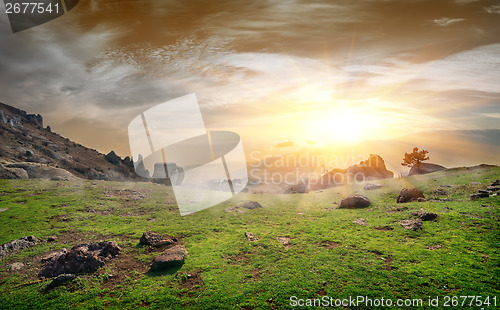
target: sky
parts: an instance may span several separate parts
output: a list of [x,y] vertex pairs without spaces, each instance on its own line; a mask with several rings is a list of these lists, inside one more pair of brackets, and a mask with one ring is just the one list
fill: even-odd
[[0,101],[44,116],[44,122],[60,134],[104,153],[114,150],[123,157],[130,154],[127,133],[128,124],[142,112],[161,103],[192,93],[196,94],[206,127],[211,130],[230,130],[240,134],[246,151],[261,150],[284,152],[287,148],[308,147],[342,147],[374,140],[389,140],[421,131],[451,131],[500,129],[500,1],[462,0],[449,1],[405,0],[316,1],[302,0],[144,1],[82,0],[75,8],[63,16],[40,26],[13,34],[4,8],[0,3]]

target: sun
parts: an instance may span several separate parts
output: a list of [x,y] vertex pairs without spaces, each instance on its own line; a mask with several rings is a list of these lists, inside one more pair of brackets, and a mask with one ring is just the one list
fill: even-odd
[[310,130],[306,133],[326,143],[354,144],[373,137],[373,118],[365,111],[358,109],[350,108],[336,107],[336,108],[315,112],[308,121]]

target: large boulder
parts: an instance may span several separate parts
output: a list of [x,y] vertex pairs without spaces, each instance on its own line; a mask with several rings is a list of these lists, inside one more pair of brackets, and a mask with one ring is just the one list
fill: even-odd
[[418,175],[430,173],[437,171],[443,170],[447,169],[445,167],[437,164],[427,163],[421,163],[418,165],[416,165],[411,168],[409,172],[409,175]]
[[38,179],[61,180],[77,180],[81,179],[71,173],[63,169],[50,166],[45,164],[41,164],[29,162],[20,162],[18,163],[6,164],[5,167],[10,169],[14,168],[21,169],[25,170],[27,174],[30,179]]
[[236,208],[240,208],[253,209],[262,208],[262,205],[259,203],[255,201],[252,201],[248,202],[242,203],[234,207]]
[[371,204],[370,200],[365,196],[361,195],[353,195],[343,199],[340,204],[339,208],[344,209],[348,209],[365,208],[369,207]]
[[113,258],[122,250],[117,246],[115,242],[98,242],[100,243],[88,244],[87,243],[74,246],[70,250],[64,249],[58,252],[56,252],[42,259],[43,267],[39,274],[40,277],[54,277],[63,274],[93,273],[109,259]]
[[29,178],[28,174],[25,169],[19,168],[8,168],[1,164],[0,165],[0,179],[27,179]]
[[188,254],[188,253],[184,246],[180,245],[176,245],[166,250],[161,254],[155,257],[152,261],[150,265],[152,271],[170,268],[182,265]]
[[144,245],[149,245],[155,247],[159,247],[165,245],[169,245],[173,244],[178,241],[177,240],[176,238],[169,236],[165,236],[165,237],[157,233],[151,231],[148,231],[144,232],[140,239],[140,243]]
[[416,189],[411,189],[405,188],[400,191],[400,192],[397,198],[397,203],[405,203],[413,201],[417,201],[423,199],[425,199],[425,197],[421,191]]

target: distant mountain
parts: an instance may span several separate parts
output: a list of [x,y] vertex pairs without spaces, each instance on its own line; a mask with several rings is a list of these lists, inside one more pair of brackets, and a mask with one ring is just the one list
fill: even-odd
[[52,132],[50,126],[44,127],[42,115],[29,114],[24,111],[0,102],[0,178],[35,178],[58,179],[76,179],[80,178],[104,180],[136,180],[140,179],[134,172],[132,160],[128,158],[122,159],[112,152],[105,155],[93,149],[88,148]]

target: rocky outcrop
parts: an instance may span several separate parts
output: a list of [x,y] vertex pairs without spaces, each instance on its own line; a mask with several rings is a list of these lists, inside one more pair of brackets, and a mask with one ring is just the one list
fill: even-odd
[[386,169],[384,160],[378,155],[374,154],[370,154],[367,160],[361,161],[359,164],[351,166],[346,169],[334,169],[329,171],[316,180],[309,182],[309,191],[314,190],[322,189],[342,184],[387,178],[394,178],[394,173]]
[[185,259],[187,258],[188,253],[184,246],[180,245],[176,245],[170,248],[169,248],[159,255],[155,257],[152,261],[150,265],[151,271],[155,271],[163,269],[166,269],[179,266],[183,264]]
[[40,241],[35,237],[33,236],[29,236],[27,237],[23,237],[12,241],[7,243],[0,246],[0,258],[2,258],[15,253],[23,249],[32,247],[38,245]]
[[402,189],[397,198],[397,203],[405,203],[414,201],[418,201],[425,200],[425,197],[422,192],[416,189],[410,189],[404,188],[406,189]]
[[409,172],[409,175],[418,175],[430,173],[437,171],[443,170],[447,169],[445,167],[437,164],[427,163],[421,163],[418,165],[416,165],[411,168]]
[[87,243],[74,246],[70,250],[64,249],[58,252],[56,252],[42,259],[43,267],[39,274],[40,277],[54,277],[65,274],[93,273],[108,260],[118,255],[121,250],[116,244],[115,242],[98,242],[100,243],[89,244]]
[[352,195],[342,200],[339,207],[341,209],[351,209],[366,208],[370,206],[371,204],[370,200],[365,196],[361,195]]
[[25,169],[19,168],[10,168],[3,166],[5,165],[0,164],[0,179],[27,179],[29,178],[28,174]]
[[[5,170],[11,173],[17,173],[20,177],[18,178],[25,178],[23,173],[18,170],[13,169],[21,169],[26,172],[27,178],[34,179],[64,180],[79,180],[79,178],[75,176],[66,170],[46,165],[28,162],[20,162],[18,163],[10,164],[6,164],[5,168],[11,170]],[[1,167],[0,172],[1,174]]]
[[119,165],[121,162],[121,158],[113,151],[112,151],[105,155],[105,159],[110,163],[115,165]]

